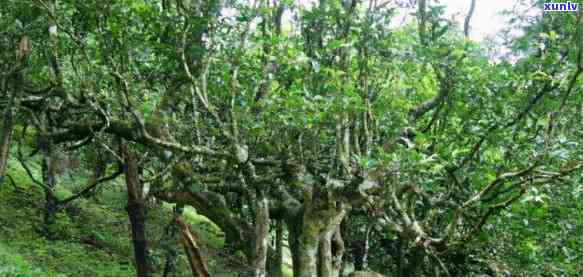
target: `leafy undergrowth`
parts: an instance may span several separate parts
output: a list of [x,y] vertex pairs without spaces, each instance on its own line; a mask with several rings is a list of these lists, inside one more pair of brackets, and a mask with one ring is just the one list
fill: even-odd
[[[41,189],[30,180],[25,171],[17,161],[10,160],[8,172],[14,181],[15,186],[6,178],[0,186],[0,276],[135,276],[129,221],[125,208],[126,196],[122,178],[106,185],[99,191],[98,196],[90,199],[79,199],[57,215],[57,220],[52,229],[57,236],[57,240],[48,240],[42,236],[42,221],[43,195]],[[184,215],[185,221],[190,224],[192,230],[199,239],[214,276],[233,276],[233,272],[243,272],[249,270],[241,259],[235,255],[227,255],[224,249],[224,235],[217,226],[191,208],[186,208]],[[168,237],[166,230],[171,221],[172,204],[164,203],[150,203],[153,207],[149,209],[147,225],[152,262],[157,270],[156,275],[162,275],[168,250],[175,250],[178,254],[175,276],[189,276],[188,264],[182,248],[176,238]],[[70,195],[85,184],[85,179],[75,176],[60,176],[60,185],[56,191],[60,198]],[[39,176],[40,166],[31,161],[29,165],[34,175]]]
[[42,274],[42,270],[34,266],[29,263],[21,256],[15,253],[18,253],[12,249],[7,248],[4,244],[0,244],[0,276],[27,277],[38,276]]

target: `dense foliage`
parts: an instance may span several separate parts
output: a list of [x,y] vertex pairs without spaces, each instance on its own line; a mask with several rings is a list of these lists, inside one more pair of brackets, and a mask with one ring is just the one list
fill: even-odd
[[[583,137],[583,17],[580,12],[542,13],[543,1],[519,1],[541,12],[516,14],[508,28],[521,34],[507,37],[494,54],[468,38],[475,1],[462,27],[447,18],[437,0],[397,1],[322,0],[312,3],[283,0],[262,1],[138,0],[108,1],[34,0],[9,0],[0,7],[0,106],[3,112],[0,155],[0,176],[3,190],[14,189],[7,201],[40,211],[32,222],[39,244],[59,245],[74,235],[103,250],[100,235],[114,230],[83,228],[77,222],[98,228],[99,217],[85,218],[86,213],[109,213],[121,220],[130,242],[123,240],[117,250],[104,250],[130,256],[135,269],[112,267],[109,275],[184,276],[187,265],[195,276],[220,275],[222,259],[203,249],[222,243],[201,242],[199,224],[193,224],[191,207],[225,233],[222,255],[237,258],[245,266],[228,268],[233,276],[281,276],[288,267],[294,276],[339,276],[355,271],[372,271],[391,276],[535,276],[573,276],[582,271],[581,256]],[[0,273],[33,274],[16,272],[28,262],[5,254],[10,246],[0,244]],[[413,10],[412,19],[399,26],[394,23],[398,15]],[[2,226],[16,226],[15,218],[2,216]]]

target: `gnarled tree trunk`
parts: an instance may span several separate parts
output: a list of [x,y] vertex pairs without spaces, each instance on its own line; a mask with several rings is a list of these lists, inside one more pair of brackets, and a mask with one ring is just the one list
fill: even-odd
[[313,204],[309,203],[302,214],[301,227],[291,232],[290,233],[290,240],[296,243],[290,243],[292,246],[292,257],[294,265],[294,276],[303,277],[316,277],[314,276],[328,277],[339,276],[342,263],[342,259],[344,248],[340,234],[340,230],[339,226],[345,214],[344,208],[329,207],[323,210],[317,210]]
[[342,265],[342,259],[344,251],[344,244],[341,237],[339,225],[334,228],[325,230],[320,238],[318,263],[319,267],[319,277],[339,277],[341,273]]

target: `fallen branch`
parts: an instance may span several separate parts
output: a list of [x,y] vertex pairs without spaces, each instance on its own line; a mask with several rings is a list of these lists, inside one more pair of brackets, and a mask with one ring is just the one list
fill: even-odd
[[189,261],[193,275],[193,276],[198,277],[209,277],[211,276],[208,270],[208,268],[202,256],[200,249],[197,244],[193,236],[190,231],[188,226],[182,219],[179,214],[175,216],[175,221],[180,228],[181,242],[183,245]]

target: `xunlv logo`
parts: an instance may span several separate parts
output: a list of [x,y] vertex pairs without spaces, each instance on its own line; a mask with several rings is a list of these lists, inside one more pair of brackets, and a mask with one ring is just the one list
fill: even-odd
[[568,2],[566,3],[544,3],[544,11],[577,11],[578,9],[578,3],[574,3]]

